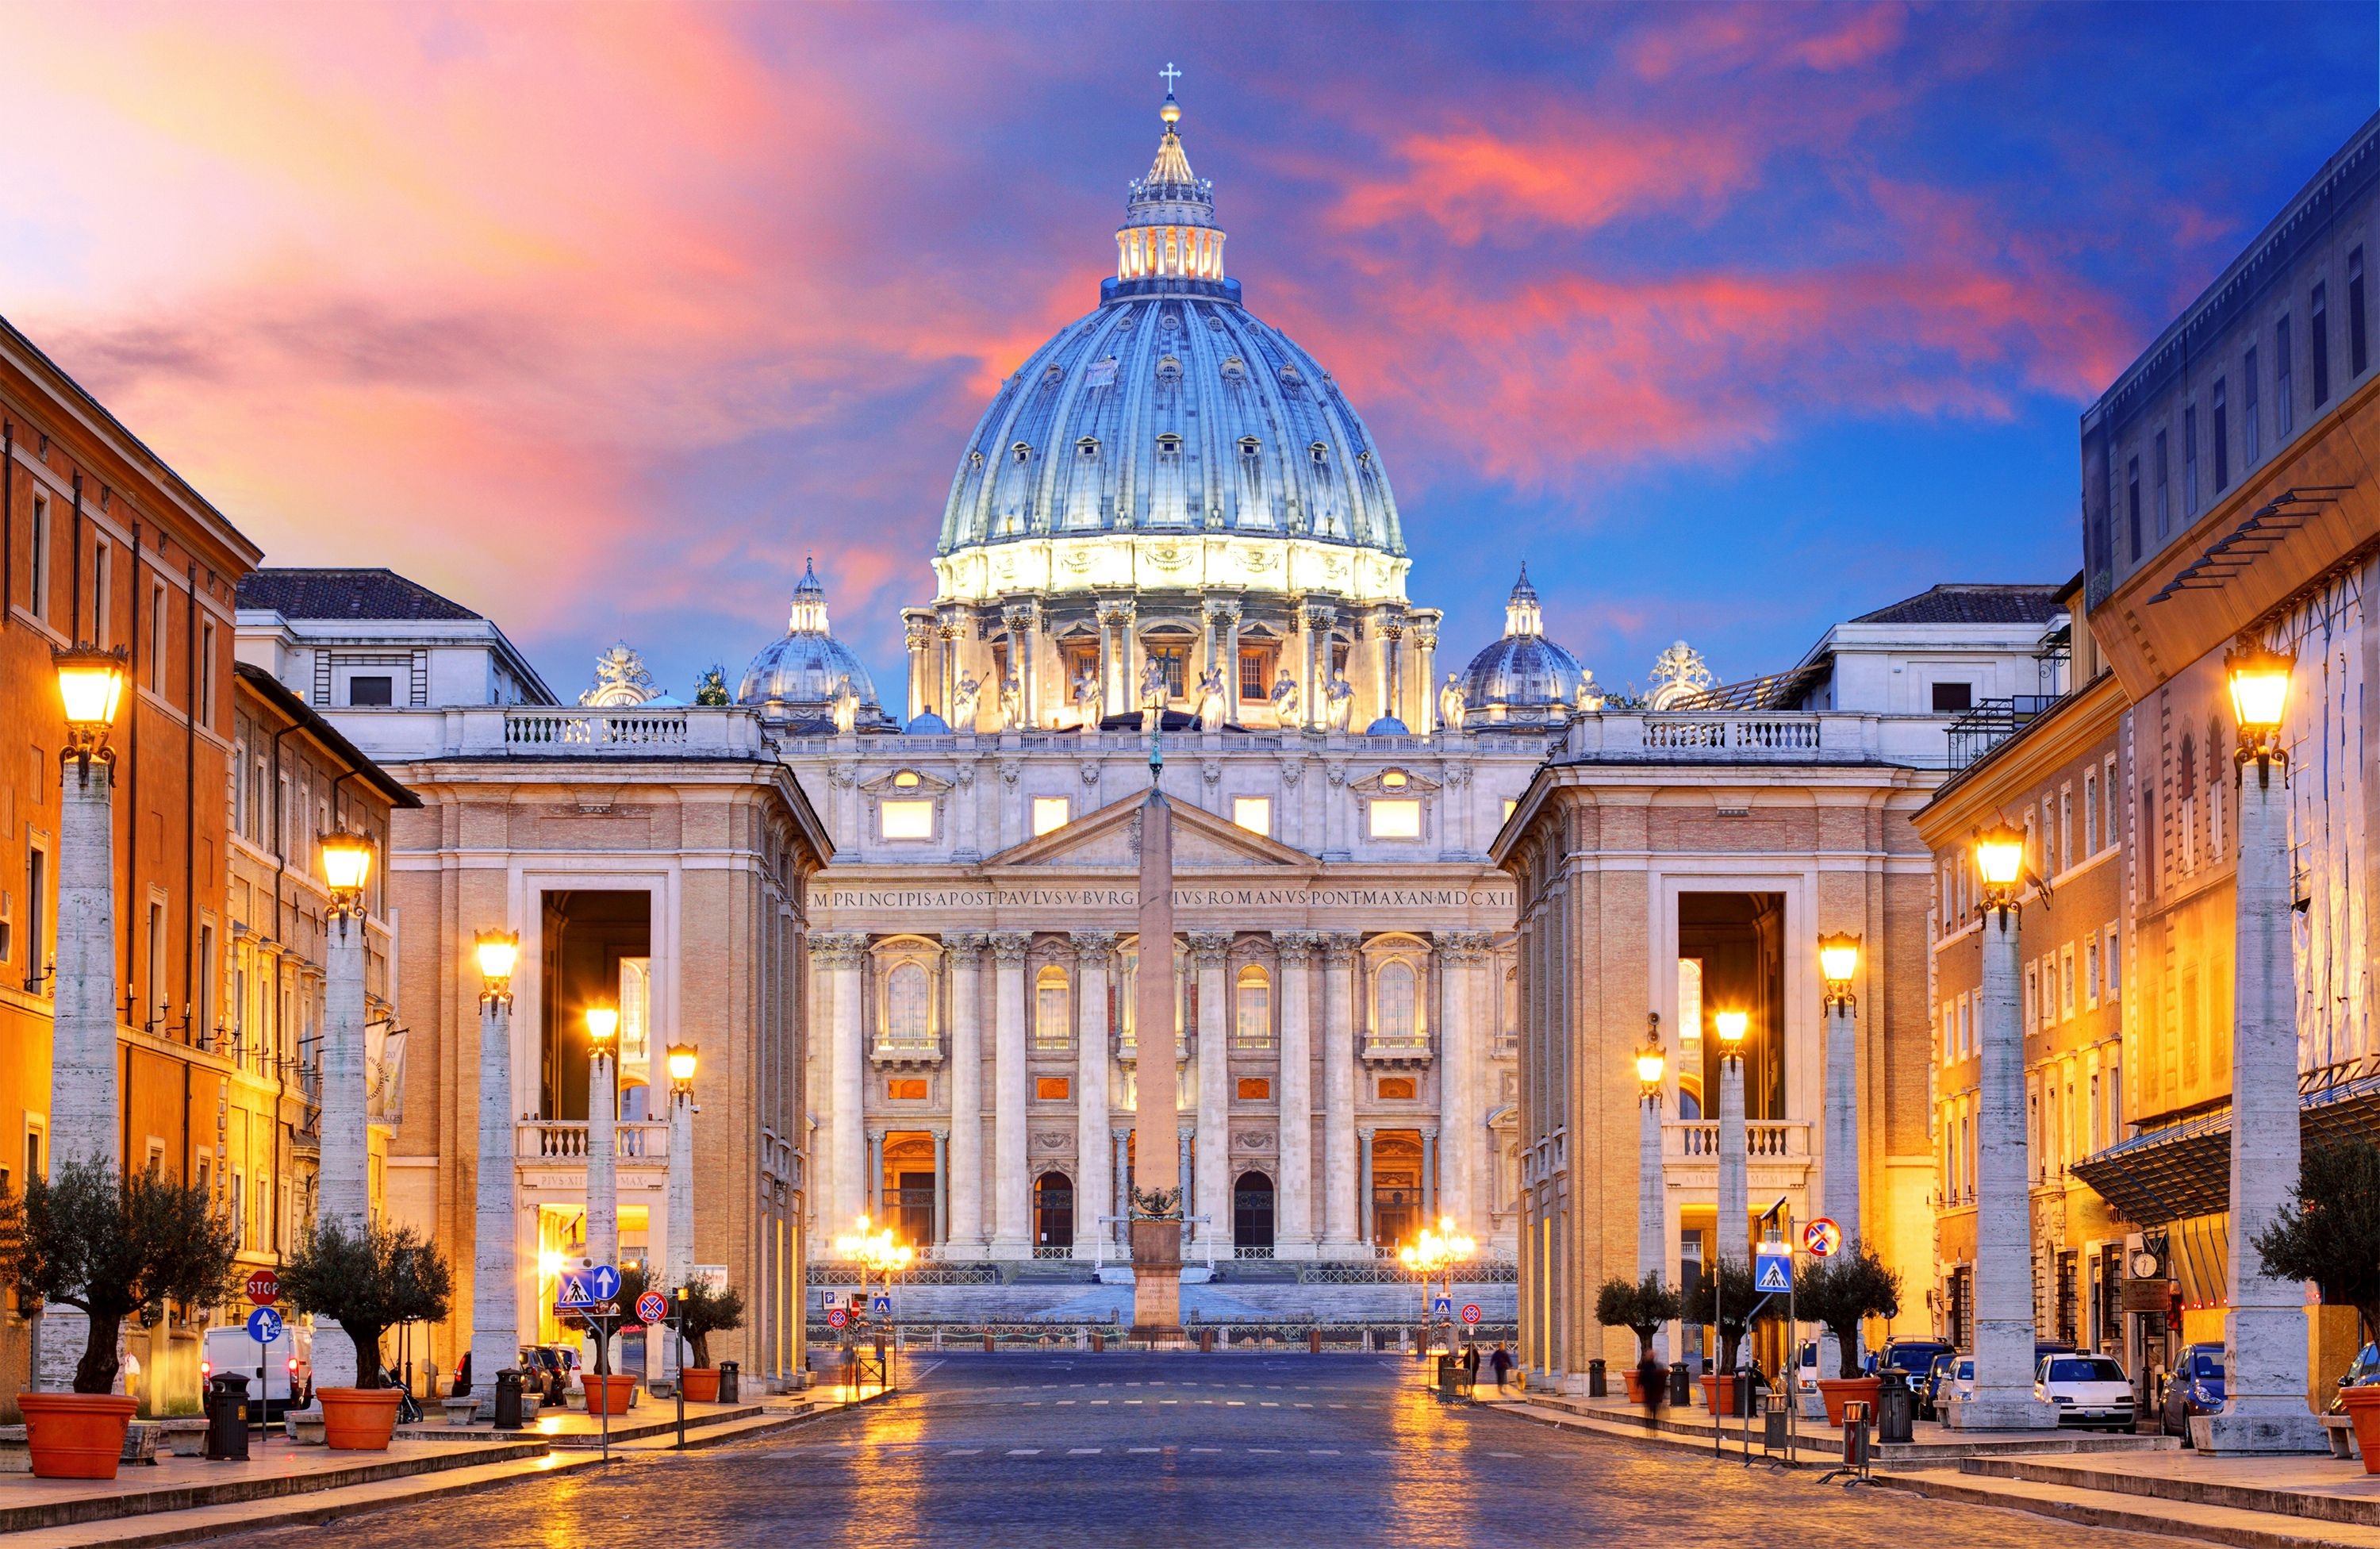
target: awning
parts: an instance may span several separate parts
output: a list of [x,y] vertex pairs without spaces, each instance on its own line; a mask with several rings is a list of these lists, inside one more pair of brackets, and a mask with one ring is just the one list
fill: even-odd
[[[2219,1215],[2228,1211],[2231,1115],[2228,1106],[2134,1136],[2073,1165],[2073,1172],[2103,1197],[2118,1214],[2137,1226],[2158,1226],[2199,1216]],[[2328,1080],[2301,1093],[2301,1142],[2308,1147],[2333,1140],[2360,1138],[2380,1142],[2380,1070]]]

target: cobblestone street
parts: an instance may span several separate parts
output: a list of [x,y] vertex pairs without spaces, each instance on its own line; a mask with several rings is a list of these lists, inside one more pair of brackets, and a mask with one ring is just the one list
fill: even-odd
[[1633,1542],[1661,1545],[1787,1546],[1820,1533],[1830,1545],[1899,1547],[1921,1531],[1928,1542],[1987,1548],[2059,1543],[2146,1549],[2149,1539],[1879,1491],[1857,1493],[1647,1445],[1561,1434],[1480,1408],[1445,1408],[1421,1393],[1412,1365],[1374,1357],[1077,1355],[922,1356],[906,1396],[759,1442],[685,1456],[638,1458],[597,1474],[532,1481],[416,1508],[232,1541],[381,1549],[396,1534],[473,1547],[659,1543],[676,1549],[737,1544],[975,1545],[1512,1545]]

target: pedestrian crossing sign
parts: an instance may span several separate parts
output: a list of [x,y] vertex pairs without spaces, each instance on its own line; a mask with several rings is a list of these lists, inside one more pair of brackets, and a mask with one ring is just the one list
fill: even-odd
[[892,1303],[889,1293],[878,1293],[871,1299],[869,1311],[871,1317],[890,1317],[892,1313]]
[[1451,1297],[1440,1294],[1433,1299],[1431,1310],[1431,1317],[1451,1317],[1452,1313]]
[[1791,1288],[1789,1247],[1779,1244],[1762,1244],[1756,1255],[1755,1288],[1759,1294],[1788,1295]]

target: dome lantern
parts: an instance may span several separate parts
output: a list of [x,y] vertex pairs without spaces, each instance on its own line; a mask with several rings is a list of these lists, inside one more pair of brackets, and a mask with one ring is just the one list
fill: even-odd
[[[1220,287],[1225,283],[1221,253],[1226,234],[1216,225],[1211,182],[1197,180],[1189,165],[1178,133],[1182,111],[1170,86],[1160,116],[1163,127],[1159,149],[1148,177],[1129,183],[1126,221],[1116,234],[1118,255],[1116,280],[1120,285],[1144,281],[1184,282],[1165,288]],[[1168,80],[1180,74],[1168,65]]]
[[834,725],[838,703],[851,695],[855,730],[893,730],[896,724],[881,710],[870,675],[855,652],[830,634],[825,590],[808,559],[804,575],[794,590],[786,633],[760,652],[746,670],[735,695],[736,703],[762,707],[772,721],[791,721],[796,729],[820,730]]

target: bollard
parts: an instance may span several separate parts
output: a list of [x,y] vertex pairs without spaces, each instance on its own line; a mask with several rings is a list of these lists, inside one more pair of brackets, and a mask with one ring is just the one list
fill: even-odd
[[1319,1355],[1322,1351],[1322,1332],[1318,1328],[1308,1330],[1308,1353]]
[[1609,1392],[1606,1360],[1593,1358],[1588,1363],[1588,1397],[1593,1398],[1609,1397]]
[[996,1347],[994,1334],[988,1329],[983,1336],[983,1346],[985,1353],[994,1353]]
[[1199,1331],[1199,1342],[1198,1347],[1201,1353],[1212,1353],[1214,1347],[1214,1329],[1203,1327]]
[[518,1431],[524,1426],[523,1375],[517,1369],[503,1369],[496,1373],[493,1398],[493,1427],[498,1430]]

